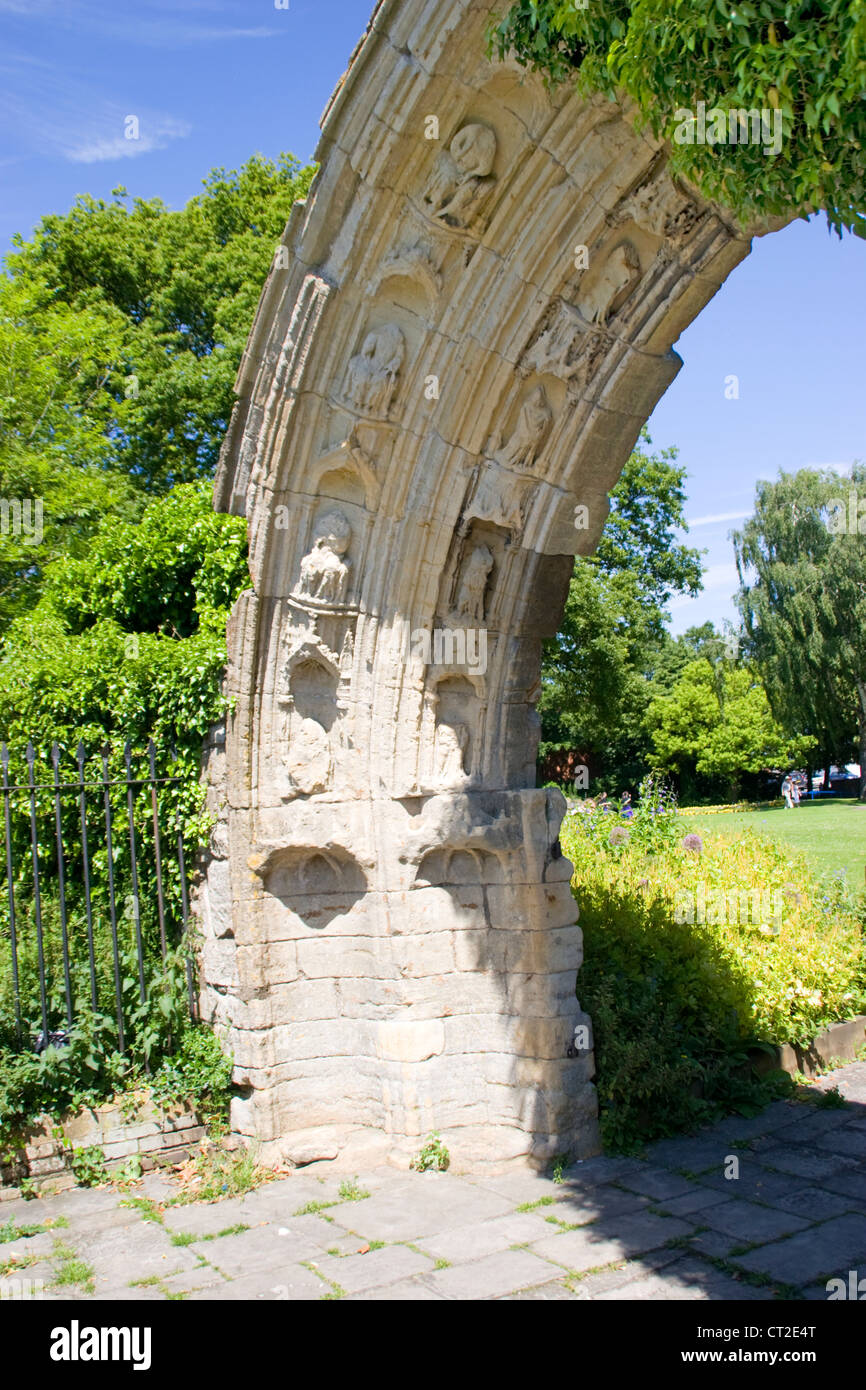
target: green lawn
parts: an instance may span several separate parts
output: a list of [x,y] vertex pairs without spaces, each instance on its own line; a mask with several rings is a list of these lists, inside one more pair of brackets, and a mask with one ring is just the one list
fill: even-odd
[[785,840],[798,850],[805,852],[818,872],[834,874],[844,870],[848,881],[855,889],[863,886],[866,867],[866,804],[847,799],[834,802],[805,802],[793,809],[781,808],[739,813],[696,814],[682,817],[684,828],[700,834],[720,834],[733,839],[747,826],[776,840]]

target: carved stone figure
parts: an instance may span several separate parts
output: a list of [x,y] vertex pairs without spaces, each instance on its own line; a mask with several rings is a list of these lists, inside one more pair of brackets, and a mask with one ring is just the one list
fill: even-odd
[[538,333],[525,352],[520,364],[524,372],[550,373],[567,382],[574,380],[581,372],[581,356],[588,340],[594,335],[589,334],[586,324],[577,309],[563,301],[558,301],[546,314]]
[[512,467],[530,468],[535,462],[548,436],[553,420],[553,413],[543,387],[539,384],[531,392],[522,406],[514,432],[499,457],[502,463]]
[[292,729],[288,760],[288,771],[293,787],[306,796],[327,790],[330,780],[332,758],[329,737],[322,725],[312,718],[307,717],[297,720]]
[[488,521],[514,533],[522,531],[530,497],[534,493],[535,485],[528,480],[518,479],[493,460],[486,460],[480,467],[464,512],[465,523],[471,518]]
[[611,252],[600,276],[587,298],[583,307],[583,313],[590,323],[604,325],[614,303],[628,290],[632,289],[640,277],[641,269],[638,254],[630,242],[623,242]]
[[316,527],[316,538],[312,550],[302,559],[299,582],[294,591],[296,596],[310,599],[321,603],[337,605],[344,603],[350,566],[343,558],[350,545],[352,532],[350,524],[341,511],[333,510],[321,517]]
[[651,179],[636,189],[623,209],[624,217],[630,217],[641,227],[658,236],[666,236],[675,240],[680,239],[690,231],[702,214],[695,204],[681,195],[665,173]]
[[463,127],[453,138],[448,149],[440,154],[430,177],[423,199],[430,213],[450,226],[464,228],[470,225],[481,203],[495,180],[491,173],[497,149],[496,134],[484,125],[472,123]]
[[397,378],[405,357],[405,339],[399,327],[392,323],[370,331],[365,339],[360,352],[350,359],[347,377],[346,396],[358,409],[376,415],[386,415],[393,399]]
[[493,554],[486,545],[479,545],[474,548],[462,570],[455,608],[456,616],[483,623],[485,615],[485,594],[488,581],[494,562]]
[[462,723],[452,724],[443,722],[436,725],[436,774],[439,785],[444,789],[458,787],[465,782],[467,774],[465,763],[469,740],[468,728]]

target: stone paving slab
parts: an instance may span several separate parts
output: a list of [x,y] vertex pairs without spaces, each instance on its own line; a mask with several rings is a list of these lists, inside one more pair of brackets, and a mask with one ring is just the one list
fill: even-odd
[[681,1197],[690,1192],[692,1185],[689,1180],[663,1168],[647,1165],[644,1170],[638,1170],[621,1178],[619,1185],[633,1192],[645,1195],[659,1201]]
[[866,1216],[848,1215],[829,1220],[783,1240],[766,1245],[743,1256],[735,1257],[734,1262],[745,1269],[766,1274],[775,1279],[797,1287],[835,1276],[847,1277],[848,1270],[866,1266]]
[[849,1108],[813,1110],[802,1113],[805,1107],[797,1107],[802,1112],[793,1114],[790,1123],[757,1141],[771,1144],[792,1141],[798,1144],[810,1144],[833,1134],[836,1130],[845,1129],[858,1122]]
[[506,1214],[513,1209],[512,1202],[498,1194],[480,1189],[460,1178],[436,1173],[396,1179],[392,1188],[363,1201],[332,1208],[328,1213],[333,1222],[370,1240],[399,1241],[416,1240],[470,1223]]
[[[816,1149],[809,1150],[780,1144],[760,1152],[761,1163],[772,1170],[812,1180],[823,1179],[853,1166],[853,1161],[840,1151],[830,1153],[820,1152]],[[842,1136],[838,1135],[836,1140],[841,1140]]]
[[261,1271],[238,1278],[219,1286],[206,1288],[188,1295],[189,1301],[226,1300],[235,1301],[262,1300],[277,1303],[286,1301],[305,1300],[320,1300],[329,1293],[329,1287],[316,1274],[300,1264],[279,1272]]
[[15,1287],[14,1280],[42,1281],[44,1292],[48,1291],[56,1276],[54,1265],[45,1259],[21,1269],[17,1274],[13,1269],[7,1274],[0,1277],[0,1301],[5,1301],[11,1297]]
[[168,1276],[162,1281],[165,1288],[175,1293],[184,1293],[209,1288],[219,1290],[227,1281],[220,1271],[209,1265],[204,1265]]
[[866,1202],[866,1168],[860,1167],[849,1171],[841,1172],[833,1175],[824,1181],[823,1187],[834,1193]]
[[92,1267],[96,1292],[103,1292],[108,1288],[127,1288],[133,1280],[158,1276],[195,1267],[195,1255],[187,1248],[173,1246],[167,1233],[158,1224],[136,1220],[127,1225],[94,1232],[78,1231],[72,1237],[66,1231],[64,1242],[79,1258]]
[[317,1262],[317,1271],[331,1284],[337,1285],[349,1293],[360,1293],[410,1279],[414,1276],[434,1272],[435,1264],[432,1258],[404,1245],[394,1245],[371,1251],[367,1254],[357,1254],[343,1258],[330,1256]]
[[503,1295],[499,1301],[575,1301],[578,1296],[564,1281],[555,1281],[550,1283],[539,1285],[513,1293]]
[[773,1300],[773,1290],[756,1288],[705,1266],[693,1258],[683,1257],[661,1272],[629,1281],[619,1288],[603,1292],[596,1296],[599,1301],[628,1300],[633,1301],[680,1301],[741,1300],[760,1301]]
[[231,1235],[222,1236],[206,1242],[197,1242],[187,1247],[190,1252],[201,1257],[228,1276],[237,1277],[250,1270],[274,1270],[324,1257],[328,1243],[328,1226],[315,1215],[294,1219],[288,1227],[264,1225]]
[[782,1128],[798,1118],[798,1112],[802,1112],[802,1106],[796,1102],[788,1101],[778,1101],[765,1108],[758,1115],[746,1117],[735,1115],[727,1116],[707,1131],[705,1137],[712,1142],[717,1139],[723,1142],[750,1139]]
[[676,1198],[667,1198],[655,1204],[661,1214],[673,1216],[693,1216],[698,1220],[702,1213],[710,1208],[731,1200],[734,1194],[690,1183],[688,1193]]
[[653,1163],[679,1171],[686,1170],[698,1175],[710,1170],[723,1171],[725,1162],[731,1151],[731,1142],[721,1138],[694,1137],[664,1140],[650,1146],[647,1151],[647,1156]]
[[594,1300],[598,1294],[619,1288],[633,1280],[647,1277],[671,1265],[683,1257],[680,1249],[662,1248],[632,1260],[622,1260],[594,1273],[574,1274],[568,1277],[567,1281],[577,1297],[583,1301]]
[[700,1178],[702,1183],[730,1196],[735,1194],[738,1198],[770,1204],[778,1198],[786,1198],[807,1185],[803,1178],[794,1175],[773,1172],[761,1166],[747,1155],[741,1153],[739,1174],[738,1178],[727,1178],[722,1175],[705,1174]]
[[424,1252],[438,1260],[443,1259],[452,1264],[462,1263],[503,1251],[515,1245],[524,1245],[549,1236],[554,1231],[548,1218],[541,1214],[552,1209],[542,1207],[536,1212],[518,1212],[431,1237],[424,1238],[418,1243]]
[[768,1207],[735,1198],[702,1213],[702,1223],[729,1236],[750,1244],[766,1243],[797,1232],[807,1227],[809,1223],[801,1217],[777,1208]]
[[774,1199],[772,1205],[786,1211],[790,1211],[796,1215],[806,1215],[810,1221],[818,1221],[844,1214],[852,1209],[856,1210],[856,1200],[818,1187],[809,1187],[800,1189],[786,1197]]
[[470,1264],[457,1266],[434,1273],[427,1281],[435,1291],[453,1299],[485,1299],[496,1298],[531,1286],[549,1283],[557,1272],[551,1264],[536,1254],[525,1250],[506,1250],[483,1258]]
[[823,1151],[828,1151],[837,1155],[851,1156],[856,1161],[862,1161],[866,1155],[866,1135],[862,1131],[846,1128],[818,1140],[818,1148]]
[[661,1246],[671,1240],[690,1235],[694,1228],[677,1218],[664,1218],[643,1212],[622,1221],[620,1230],[615,1234],[612,1226],[605,1224],[602,1229],[595,1225],[549,1237],[532,1245],[533,1252],[553,1261],[567,1270],[579,1271],[602,1267]]
[[697,1232],[689,1239],[688,1247],[691,1252],[713,1259],[727,1259],[733,1249],[742,1249],[744,1242],[739,1238],[723,1232],[711,1228]]
[[8,1261],[28,1259],[34,1256],[49,1255],[53,1250],[56,1237],[52,1233],[45,1232],[0,1243],[0,1264],[4,1264]]
[[818,1084],[821,1089],[828,1090],[836,1087],[845,1099],[855,1102],[866,1103],[866,1062],[855,1062],[823,1077]]
[[606,1186],[598,1191],[567,1195],[549,1207],[537,1208],[540,1212],[552,1216],[562,1222],[577,1226],[606,1222],[608,1226],[619,1225],[622,1218],[644,1211],[651,1205],[651,1199],[641,1194]]
[[375,1288],[357,1294],[349,1295],[351,1301],[444,1301],[443,1295],[430,1288],[420,1279],[409,1279],[388,1285],[386,1290]]

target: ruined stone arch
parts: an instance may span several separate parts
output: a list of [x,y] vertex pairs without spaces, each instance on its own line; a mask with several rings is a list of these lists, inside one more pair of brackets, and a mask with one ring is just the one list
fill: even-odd
[[[432,1128],[441,1132],[459,1167],[593,1153],[598,1147],[592,1052],[571,1046],[582,1016],[574,992],[582,941],[557,834],[565,805],[559,793],[535,788],[540,641],[557,630],[575,555],[593,549],[608,513],[607,496],[654,405],[682,365],[671,345],[745,255],[754,232],[667,175],[665,149],[613,102],[547,92],[537,78],[484,57],[488,6],[478,0],[382,0],[324,116],[318,175],[305,204],[296,205],[265,287],[236,383],[238,399],[221,457],[214,505],[249,517],[251,587],[229,622],[227,689],[235,704],[227,732],[225,785],[210,789],[228,837],[235,965],[230,989],[211,987],[209,921],[203,920],[204,1011],[229,1037],[247,1096],[233,1107],[234,1128],[284,1156],[341,1155],[351,1164],[368,1151],[405,1161]],[[316,654],[334,677],[339,739],[327,771],[298,796],[284,795],[284,704],[295,657]],[[451,711],[460,701],[460,674],[405,659],[407,631],[484,628],[487,669],[465,687],[476,723],[469,735],[452,711],[439,766],[456,769],[464,742],[473,748],[466,778],[429,778],[431,682],[446,679]],[[350,903],[322,927],[285,908],[292,868],[319,852],[315,867]],[[280,892],[270,891],[262,865],[277,865]],[[337,868],[351,854],[351,887]]]

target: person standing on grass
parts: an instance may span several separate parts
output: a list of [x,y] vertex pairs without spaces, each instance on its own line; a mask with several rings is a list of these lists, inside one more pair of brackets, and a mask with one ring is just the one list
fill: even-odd
[[785,801],[786,809],[793,809],[793,794],[792,790],[793,784],[789,774],[784,779],[781,786],[781,791]]

